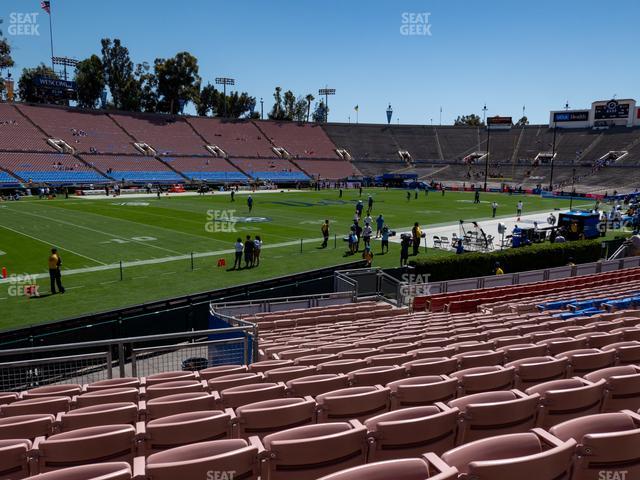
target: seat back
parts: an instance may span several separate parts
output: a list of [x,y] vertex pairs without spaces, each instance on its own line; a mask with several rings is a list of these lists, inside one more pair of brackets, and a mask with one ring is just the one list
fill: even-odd
[[99,389],[93,390],[78,396],[76,399],[77,406],[81,408],[96,405],[101,405],[109,403],[131,402],[136,404],[139,400],[140,395],[138,389],[133,387],[115,387],[117,388]]
[[337,471],[365,463],[367,448],[367,433],[365,427],[356,423],[337,422],[312,425],[289,429],[269,435],[264,438],[264,445],[270,457],[268,464],[270,480],[313,480]]
[[49,414],[56,415],[60,412],[65,412],[69,410],[71,401],[70,397],[64,396],[59,396],[55,397],[39,397],[16,401],[10,404],[0,405],[0,416],[9,416],[35,414]]
[[144,446],[146,455],[164,450],[193,443],[229,438],[232,436],[232,411],[206,410],[204,411],[194,411],[167,416],[147,422]]
[[5,478],[10,480],[15,479],[25,478],[29,476],[28,454],[32,447],[31,441],[25,440],[8,439],[6,440],[0,440],[0,478]]
[[216,406],[215,397],[204,392],[184,393],[165,396],[150,400],[146,404],[146,419],[150,420],[180,413],[184,413],[193,411],[214,410]]
[[367,419],[364,423],[369,433],[369,448],[368,461],[374,461],[414,457],[426,452],[434,452],[439,455],[455,446],[457,423],[459,410],[455,408],[451,409],[432,405],[406,408],[385,413]]
[[453,408],[458,408],[461,412],[458,432],[457,443],[460,444],[498,435],[526,432],[535,426],[539,399],[539,394],[526,395],[516,389],[511,391],[502,391],[484,392],[465,396],[451,401],[447,404]]
[[138,408],[136,404],[128,402],[110,403],[101,405],[97,405],[75,409],[61,415],[59,425],[60,431],[68,431],[77,429],[102,425],[112,425],[125,424],[134,425],[138,420]]
[[254,435],[260,438],[277,431],[289,428],[315,423],[316,411],[316,402],[310,397],[304,398],[282,398],[252,403],[238,407],[236,413],[238,419],[239,435],[244,438]]
[[136,429],[130,425],[104,425],[102,426],[83,428],[53,435],[42,441],[38,447],[38,467],[40,472],[79,465],[104,461],[126,461],[131,463],[135,455],[135,445]]
[[322,393],[347,387],[349,383],[348,376],[337,374],[318,374],[294,379],[286,382],[287,387],[292,396],[301,397],[309,396],[314,397]]
[[436,402],[445,402],[455,398],[458,385],[458,380],[444,375],[438,376],[420,376],[403,379],[388,383],[387,386],[391,392],[391,409],[406,407],[424,405],[430,405]]
[[29,477],[32,480],[129,480],[133,477],[130,465],[125,462],[107,462],[102,463],[65,468]]
[[150,455],[146,461],[146,469],[147,477],[155,480],[198,479],[213,478],[210,473],[215,472],[225,473],[230,478],[238,478],[252,480],[256,480],[260,473],[259,461],[258,457],[259,449],[242,439],[225,439],[198,443],[177,447]]
[[379,386],[363,386],[361,387],[352,387],[324,393],[317,396],[316,401],[318,405],[318,422],[332,422],[353,419],[363,420],[374,415],[387,411],[390,404],[390,389]]
[[52,432],[55,419],[54,415],[48,414],[29,414],[27,415],[22,415],[0,418],[0,440],[16,439],[17,438],[32,440],[39,436],[49,436]]

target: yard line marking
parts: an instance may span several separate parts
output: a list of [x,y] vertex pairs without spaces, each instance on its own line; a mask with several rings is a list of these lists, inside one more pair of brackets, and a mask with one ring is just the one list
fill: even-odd
[[[52,242],[48,242],[20,231],[11,228],[4,225],[0,225],[0,227],[13,232],[27,237],[50,246],[52,245]],[[63,250],[67,251],[73,254],[89,260],[102,266],[106,266],[107,264],[100,261],[79,253],[64,247],[58,243],[59,248]],[[86,267],[89,268],[95,268],[93,267]]]
[[73,287],[68,287],[64,290],[71,290],[80,288],[84,288],[84,286],[71,286]]
[[147,276],[140,276],[136,277],[132,277],[132,280],[134,280],[148,278]]
[[[189,253],[180,255],[160,258],[126,262],[122,262],[122,267],[132,267],[165,263],[177,261],[188,260],[192,257]],[[116,270],[120,268],[120,262],[107,265],[103,264],[99,266],[94,267],[63,270],[63,275],[65,276],[77,274],[88,273],[111,270]],[[235,252],[234,248],[222,250],[198,253],[193,253],[193,258],[205,258],[215,256],[231,254]],[[298,240],[273,244],[263,245],[263,249],[267,249],[278,248],[288,246],[299,246],[300,241]],[[45,278],[49,278],[48,272],[46,273],[40,273],[31,275],[31,277],[36,279]],[[309,239],[304,239],[302,243],[312,243],[321,242],[323,238],[313,238]],[[0,284],[9,283],[10,279],[0,279]]]
[[170,253],[181,254],[180,252],[151,244],[147,242],[143,242],[111,234],[110,233],[79,225],[66,221],[54,218],[44,216],[29,212],[24,211],[20,213],[51,221],[60,223],[64,225],[68,225],[73,227],[90,231],[103,235],[107,237],[116,238],[130,242],[139,244],[145,246],[158,249],[163,250]]
[[100,285],[104,285],[113,283],[117,283],[118,282],[117,280],[113,280],[113,281],[100,282]]

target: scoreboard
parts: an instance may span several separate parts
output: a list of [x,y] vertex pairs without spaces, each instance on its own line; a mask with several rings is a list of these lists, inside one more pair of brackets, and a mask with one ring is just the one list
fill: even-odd
[[629,103],[620,103],[615,100],[609,100],[606,104],[602,105],[596,105],[595,108],[594,118],[597,120],[610,119],[625,119],[629,117],[630,105]]

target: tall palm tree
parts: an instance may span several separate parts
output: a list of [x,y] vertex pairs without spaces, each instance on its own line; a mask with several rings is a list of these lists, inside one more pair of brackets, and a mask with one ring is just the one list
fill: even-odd
[[305,98],[307,102],[307,113],[306,120],[308,124],[310,118],[311,102],[315,99],[313,95],[312,94],[308,94]]

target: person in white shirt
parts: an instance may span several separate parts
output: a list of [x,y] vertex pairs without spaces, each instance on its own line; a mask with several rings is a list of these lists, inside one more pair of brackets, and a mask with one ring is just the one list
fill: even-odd
[[517,215],[519,218],[522,214],[523,207],[523,203],[522,201],[518,201],[517,206]]
[[370,242],[372,234],[372,228],[370,224],[371,223],[366,223],[362,233],[363,238],[364,242],[365,248],[370,247]]
[[238,238],[235,244],[235,259],[233,269],[240,269],[242,260],[244,245],[241,238]]
[[255,239],[254,240],[254,258],[253,265],[255,266],[259,266],[260,262],[260,256],[262,244],[262,241],[260,236],[256,235]]
[[492,218],[495,218],[496,216],[497,209],[498,205],[497,202],[493,201],[491,205],[492,209]]

